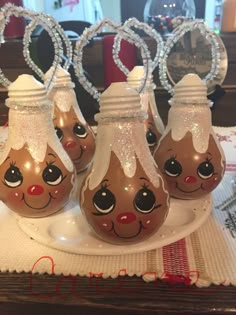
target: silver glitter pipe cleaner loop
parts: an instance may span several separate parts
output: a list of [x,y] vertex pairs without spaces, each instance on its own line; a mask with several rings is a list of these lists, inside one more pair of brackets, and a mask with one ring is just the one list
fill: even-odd
[[53,28],[60,36],[62,40],[65,45],[65,53],[66,57],[67,57],[63,67],[66,70],[68,70],[70,66],[72,61],[73,53],[72,45],[69,39],[60,25],[54,18],[46,14],[42,13],[40,13],[40,21],[35,19],[30,22],[26,27],[23,39],[23,52],[25,59],[27,63],[38,76],[43,80],[45,79],[44,74],[41,70],[35,63],[32,59],[30,55],[29,47],[31,42],[31,37],[32,33],[35,28],[41,21],[42,19],[47,25],[48,21],[49,21],[53,27]]
[[[162,38],[160,34],[153,28],[146,23],[142,22],[135,18],[130,18],[124,23],[124,27],[133,28],[139,29],[143,31],[148,35],[155,40],[156,44],[156,54],[154,58],[151,63],[152,71],[152,73],[157,66],[159,62],[160,54],[164,47],[164,43]],[[115,62],[120,69],[126,76],[128,75],[130,71],[125,66],[120,59],[119,56],[121,42],[121,38],[118,34],[115,38],[113,48],[113,57]]]
[[101,95],[95,87],[87,80],[85,76],[84,71],[82,64],[83,54],[83,48],[88,44],[90,40],[98,34],[104,27],[108,27],[115,31],[118,35],[136,46],[141,50],[141,54],[143,61],[145,73],[140,85],[139,92],[140,94],[145,88],[147,80],[151,78],[152,72],[151,60],[150,53],[144,41],[136,34],[127,27],[116,23],[108,19],[104,19],[96,24],[90,27],[85,29],[79,40],[76,43],[74,51],[73,64],[76,75],[80,83],[85,89],[89,93],[96,99],[99,101]]
[[44,78],[44,74],[42,70],[36,65],[30,55],[30,52],[29,47],[31,43],[31,35],[33,31],[38,24],[35,20],[32,20],[25,28],[25,30],[23,40],[23,55],[25,60],[28,65],[41,79],[42,81]]
[[185,33],[198,29],[204,38],[210,43],[211,47],[212,63],[210,72],[202,79],[206,83],[212,80],[217,76],[219,72],[220,56],[219,45],[217,39],[217,35],[201,20],[186,20],[182,24],[175,28],[172,34],[167,40],[163,50],[161,53],[159,64],[159,75],[160,81],[162,85],[169,93],[173,95],[174,91],[173,86],[169,82],[167,76],[168,69],[167,68],[167,60],[171,50],[178,41],[183,37]]
[[[10,3],[6,3],[1,9],[0,14],[0,34],[2,35],[6,26],[10,19],[10,16],[14,15],[16,17],[27,17],[34,21],[38,24],[41,24],[48,32],[52,40],[54,47],[55,53],[53,62],[52,66],[53,70],[50,77],[45,84],[46,88],[49,90],[55,76],[56,70],[61,61],[62,50],[62,46],[60,36],[54,29],[54,24],[51,18],[46,19],[41,17],[41,14],[24,8],[19,6],[16,6]],[[5,76],[1,68],[0,69],[0,81],[6,88],[12,83]],[[1,40],[0,46],[2,42]]]

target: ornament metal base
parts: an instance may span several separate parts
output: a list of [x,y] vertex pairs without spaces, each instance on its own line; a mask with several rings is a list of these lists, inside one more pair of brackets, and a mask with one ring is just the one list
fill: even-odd
[[18,217],[17,222],[20,228],[29,236],[40,243],[48,247],[75,254],[92,255],[118,255],[139,253],[159,248],[177,241],[187,236],[199,228],[206,220],[210,214],[212,209],[212,196],[210,194],[196,200],[183,200],[171,198],[169,214],[163,226],[152,236],[146,241],[134,244],[114,245],[101,240],[91,231],[82,214],[79,205],[74,203],[69,203],[65,209],[59,213],[47,217],[34,219]]

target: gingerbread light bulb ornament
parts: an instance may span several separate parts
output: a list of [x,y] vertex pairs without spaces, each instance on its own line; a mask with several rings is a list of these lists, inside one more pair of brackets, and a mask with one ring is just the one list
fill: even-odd
[[[151,151],[153,153],[164,130],[164,126],[160,116],[157,109],[154,92],[155,86],[153,82],[153,78],[151,74],[150,77],[146,82],[145,88],[140,95],[143,110],[147,112],[148,115],[144,122],[145,126],[145,131],[148,144]],[[135,18],[130,18],[124,23],[124,27],[129,29],[132,34],[134,29],[140,29],[148,35],[155,41],[156,45],[156,54],[152,61],[150,57],[150,62],[151,72],[153,72],[157,66],[164,46],[163,40],[159,33],[155,31],[152,27],[145,23],[141,22]],[[113,56],[114,60],[119,68],[127,75],[127,81],[132,88],[138,89],[144,76],[144,66],[137,66],[133,68],[131,73],[122,62],[119,57],[119,53],[121,44],[121,38],[119,34],[116,35],[113,48]]]
[[51,103],[47,98],[45,86],[29,75],[21,75],[12,83],[8,86],[8,92],[9,98],[5,101],[9,109],[9,129],[8,138],[0,157],[0,199],[13,211],[23,216],[30,217],[42,217],[54,213],[63,208],[70,198],[75,184],[75,173],[73,164],[58,139],[52,124],[51,109]]
[[224,174],[225,166],[225,160],[223,152],[212,128],[211,113],[207,96],[207,85],[195,74],[188,74],[174,87],[174,95],[170,102],[171,106],[168,117],[168,123],[159,145],[154,155],[154,157],[168,184],[169,190],[171,196],[183,199],[196,199],[209,193],[219,184]]
[[82,210],[90,226],[97,235],[104,240],[111,243],[118,244],[143,241],[152,235],[162,226],[168,213],[169,205],[169,195],[164,181],[152,157],[145,138],[143,121],[145,117],[145,113],[141,109],[140,99],[139,94],[126,83],[113,83],[102,95],[100,99],[100,113],[96,117],[98,124],[95,156],[91,168],[82,185],[80,200]]
[[[56,73],[56,77],[52,88],[49,94],[49,99],[51,99],[54,107],[53,112],[53,120],[56,133],[64,148],[72,160],[75,166],[77,172],[85,170],[90,164],[94,154],[95,148],[95,137],[92,130],[85,120],[79,108],[74,90],[74,84],[71,80],[70,74],[66,70],[59,66],[59,68]],[[46,78],[52,74],[50,69],[45,76]]]
[[[157,146],[159,140],[164,130],[164,126],[161,118],[158,112],[156,103],[155,99],[154,90],[155,86],[151,80],[147,81],[145,91],[140,94],[142,107],[145,112],[147,112],[147,119],[144,120],[146,138],[151,152],[153,154]],[[134,88],[138,88],[144,75],[144,70],[143,66],[137,66],[127,75],[127,81],[130,86]]]
[[[32,32],[39,23],[39,19],[35,18],[27,25],[23,39],[24,47],[23,51],[24,53],[25,59],[28,64],[38,76],[44,80],[45,84],[52,78],[54,79],[52,83],[53,88],[48,89],[48,95],[54,105],[54,123],[57,134],[65,149],[75,165],[77,173],[87,168],[93,156],[95,144],[94,136],[92,131],[84,119],[78,105],[74,89],[74,84],[71,80],[69,72],[67,71],[70,66],[72,57],[72,46],[68,38],[60,25],[51,17],[45,14],[41,14],[40,17],[43,24],[47,23],[45,28],[49,33],[54,44],[55,40],[62,39],[64,45],[66,49],[64,53],[67,58],[63,66],[64,67],[58,66],[56,70],[53,65],[45,75],[35,62],[31,58],[29,47],[31,40]],[[49,26],[54,30],[52,35]],[[57,54],[55,48],[55,57]]]

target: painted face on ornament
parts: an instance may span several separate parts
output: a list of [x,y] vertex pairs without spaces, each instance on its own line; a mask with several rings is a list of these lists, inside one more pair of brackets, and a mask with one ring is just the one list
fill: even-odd
[[55,106],[54,115],[55,115],[54,124],[57,135],[63,146],[66,151],[73,162],[75,166],[77,173],[87,168],[93,157],[95,149],[95,140],[94,135],[90,127],[86,124],[80,122],[72,107],[69,112],[63,112],[59,110],[57,106]]
[[158,142],[161,136],[161,134],[157,129],[151,112],[150,105],[149,105],[147,113],[148,114],[148,118],[146,119],[144,123],[145,125],[146,137],[148,144],[150,150],[152,154],[153,154],[158,144]]
[[138,161],[135,175],[131,179],[124,174],[121,164],[116,156],[112,151],[111,162],[107,172],[99,185],[92,190],[86,185],[81,194],[82,199],[81,207],[86,217],[89,224],[99,237],[108,242],[112,243],[121,244],[125,242],[136,242],[144,240],[156,232],[164,222],[168,212],[168,192],[163,190],[163,183],[160,179],[160,187],[154,187],[144,172]]
[[56,154],[48,146],[44,162],[36,162],[24,146],[22,149],[18,150],[11,149],[8,156],[0,166],[0,198],[11,210],[23,216],[30,217],[41,217],[46,216],[58,211],[66,204],[69,199],[70,193],[73,187],[74,173],[69,172]]
[[212,135],[210,135],[208,147],[205,153],[198,153],[193,146],[192,135],[189,131],[181,141],[174,141],[171,136],[171,132],[169,132],[163,140],[155,153],[154,157],[160,169],[164,175],[169,187],[169,192],[171,196],[183,199],[196,199],[211,192],[220,182],[224,173],[225,163],[222,157],[219,149]]

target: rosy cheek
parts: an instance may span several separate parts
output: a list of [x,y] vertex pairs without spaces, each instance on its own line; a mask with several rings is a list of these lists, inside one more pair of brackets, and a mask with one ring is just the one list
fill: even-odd
[[52,193],[56,196],[61,192],[57,189],[53,190]]
[[145,229],[152,228],[153,228],[153,224],[155,223],[155,220],[153,220],[152,216],[148,215],[145,215],[145,219],[142,220],[142,223]]
[[60,185],[56,187],[50,187],[49,189],[45,189],[45,191],[48,195],[49,192],[53,198],[51,201],[54,202],[58,202],[64,200],[64,199],[67,194],[68,190],[64,185]]
[[6,199],[6,202],[11,205],[18,205],[22,203],[23,191],[19,189],[15,189],[11,191],[8,195]]
[[219,178],[213,176],[211,179],[207,180],[207,182],[202,184],[204,185],[203,186],[204,190],[209,191],[209,192],[213,190],[218,184],[219,182]]
[[147,219],[149,220],[145,220],[143,223],[146,225],[144,226],[148,226],[146,227],[150,226],[151,222],[151,220]]
[[112,225],[111,220],[109,220],[103,217],[103,219],[101,216],[100,219],[99,217],[97,221],[96,219],[96,224],[101,230],[106,231],[106,232],[111,230],[112,229]]
[[108,230],[108,224],[104,222],[102,223],[100,223],[100,226],[103,228],[101,229]]

